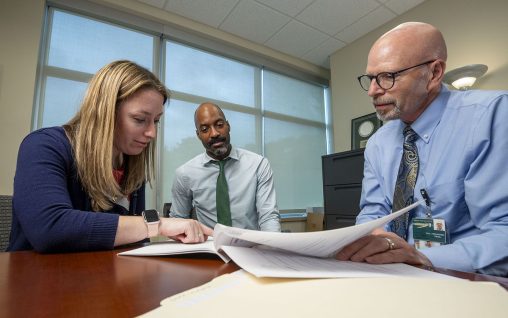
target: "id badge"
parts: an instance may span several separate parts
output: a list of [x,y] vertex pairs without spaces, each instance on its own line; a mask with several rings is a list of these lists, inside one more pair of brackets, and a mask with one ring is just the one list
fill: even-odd
[[439,246],[446,244],[446,228],[444,219],[422,218],[414,218],[412,222],[414,244],[416,249],[423,249],[432,247]]

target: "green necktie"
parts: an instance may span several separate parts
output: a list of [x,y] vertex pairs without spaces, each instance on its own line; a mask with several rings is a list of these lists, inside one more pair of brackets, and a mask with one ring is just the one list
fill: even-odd
[[[418,136],[409,125],[403,131],[404,136],[403,151],[403,155],[400,164],[394,193],[392,209],[393,212],[397,211],[413,203],[415,186],[419,168],[419,160],[417,148],[415,142]],[[392,221],[392,231],[401,237],[407,240],[407,231],[409,223],[409,213],[406,213]]]
[[227,159],[225,160],[218,161],[220,171],[217,179],[216,190],[216,200],[217,218],[217,222],[224,225],[232,226],[231,214],[230,207],[230,202],[227,181],[225,177],[224,167]]

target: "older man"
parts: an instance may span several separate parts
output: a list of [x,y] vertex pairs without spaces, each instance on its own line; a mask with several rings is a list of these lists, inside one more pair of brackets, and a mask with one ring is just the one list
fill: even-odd
[[276,203],[276,197],[273,181],[273,174],[267,159],[255,153],[242,149],[233,147],[230,143],[230,126],[219,106],[211,103],[203,103],[197,109],[194,117],[197,136],[201,141],[205,149],[205,153],[198,155],[177,169],[172,189],[173,199],[170,216],[175,217],[190,218],[191,209],[195,208],[198,220],[210,227],[214,227],[216,223],[242,228],[266,231],[280,231],[280,218]]
[[360,212],[356,223],[362,223],[381,217],[422,198],[421,190],[429,200],[429,206],[415,209],[405,217],[399,218],[387,226],[349,245],[337,254],[337,259],[373,263],[386,263],[401,262],[412,264],[442,267],[471,272],[475,271],[504,276],[508,274],[508,171],[506,165],[508,150],[508,91],[449,91],[442,83],[447,57],[446,44],[440,31],[429,24],[411,22],[399,25],[382,36],[374,43],[369,53],[366,74],[358,78],[362,87],[371,98],[379,118],[388,122],[369,140],[365,153],[365,163]]

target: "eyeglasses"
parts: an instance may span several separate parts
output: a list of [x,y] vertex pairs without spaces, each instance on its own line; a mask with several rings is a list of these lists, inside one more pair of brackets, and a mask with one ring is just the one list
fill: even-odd
[[432,60],[413,66],[394,72],[383,72],[376,75],[367,75],[367,74],[357,77],[361,87],[366,91],[368,91],[370,87],[372,80],[375,79],[378,86],[385,90],[391,89],[395,83],[395,78],[402,73],[408,70],[428,64],[437,61],[435,60]]

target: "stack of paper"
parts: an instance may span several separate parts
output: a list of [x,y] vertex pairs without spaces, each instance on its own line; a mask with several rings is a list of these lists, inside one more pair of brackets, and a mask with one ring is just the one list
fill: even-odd
[[384,276],[441,277],[445,276],[416,268],[405,264],[370,265],[365,263],[343,262],[337,261],[334,257],[338,251],[348,244],[368,234],[423,202],[419,201],[399,211],[370,222],[350,227],[327,231],[300,233],[281,233],[254,231],[229,227],[218,224],[214,230],[214,239],[201,244],[183,244],[175,242],[160,243],[121,253],[119,255],[141,256],[182,254],[187,253],[214,253],[218,255],[226,262],[232,259],[241,267],[247,271],[259,277],[327,278],[340,277],[377,277]]

